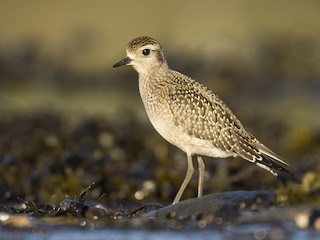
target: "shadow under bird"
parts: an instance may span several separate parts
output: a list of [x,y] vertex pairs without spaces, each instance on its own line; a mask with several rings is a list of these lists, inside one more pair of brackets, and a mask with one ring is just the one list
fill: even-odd
[[139,90],[147,114],[152,124],[161,136],[173,145],[179,148],[187,154],[187,172],[184,180],[172,204],[178,203],[193,174],[194,170],[192,160],[192,155],[197,155],[199,173],[198,186],[198,197],[202,196],[203,185],[205,166],[203,161],[201,155],[218,158],[235,157],[239,156],[278,176],[278,172],[284,172],[292,174],[285,166],[289,166],[283,159],[261,143],[243,127],[241,123],[223,101],[211,91],[200,83],[181,73],[170,69],[164,56],[162,45],[156,40],[147,36],[141,36],[134,39],[128,43],[126,50],[127,56],[112,67],[119,67],[125,65],[130,65],[139,73]]

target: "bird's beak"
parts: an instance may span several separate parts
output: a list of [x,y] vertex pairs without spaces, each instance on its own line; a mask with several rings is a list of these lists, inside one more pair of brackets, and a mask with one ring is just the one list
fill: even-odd
[[132,59],[127,56],[127,57],[124,58],[120,61],[113,65],[114,69],[116,67],[118,67],[129,64],[132,60]]

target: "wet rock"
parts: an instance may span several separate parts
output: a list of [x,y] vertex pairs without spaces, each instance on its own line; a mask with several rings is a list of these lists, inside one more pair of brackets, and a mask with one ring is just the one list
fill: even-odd
[[204,196],[200,198],[194,198],[182,201],[178,203],[162,208],[152,211],[147,215],[151,218],[172,217],[176,217],[180,219],[187,218],[196,218],[200,216],[207,215],[211,215],[218,216],[227,221],[233,219],[239,215],[239,210],[250,209],[255,210],[260,207],[264,207],[270,205],[274,200],[274,191],[233,191],[231,192],[218,193]]

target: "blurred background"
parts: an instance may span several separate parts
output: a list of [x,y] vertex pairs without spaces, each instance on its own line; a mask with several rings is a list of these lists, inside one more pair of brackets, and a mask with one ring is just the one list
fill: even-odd
[[[250,132],[294,166],[300,178],[307,172],[319,170],[320,150],[320,3],[316,1],[209,1],[170,1],[166,0],[155,2],[139,0],[133,1],[54,1],[50,2],[37,0],[23,1],[12,1],[2,0],[0,11],[0,202],[16,201],[16,196],[33,201],[57,203],[66,197],[72,198],[93,181],[98,183],[92,194],[95,198],[104,192],[108,195],[103,199],[111,204],[141,203],[152,201],[170,203],[184,178],[186,167],[185,154],[165,142],[152,127],[147,118],[138,91],[138,75],[129,67],[113,69],[112,65],[124,57],[126,44],[133,38],[142,35],[148,35],[157,39],[162,43],[170,67],[186,74],[208,86],[226,102]],[[205,193],[242,189],[275,189],[281,186],[281,181],[274,179],[272,175],[240,159],[221,160],[206,158],[206,167]],[[183,197],[196,197],[196,176]]]

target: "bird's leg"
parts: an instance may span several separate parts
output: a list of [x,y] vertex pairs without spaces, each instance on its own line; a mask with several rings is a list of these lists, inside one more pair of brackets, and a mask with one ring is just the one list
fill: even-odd
[[198,196],[197,196],[198,198],[202,196],[203,188],[204,177],[205,169],[205,165],[203,161],[201,156],[199,156],[197,157],[198,163],[199,176],[198,183]]
[[187,153],[187,172],[184,181],[183,181],[181,186],[173,202],[173,204],[178,203],[183,193],[191,178],[193,174],[194,170],[192,161],[192,157],[191,154]]

